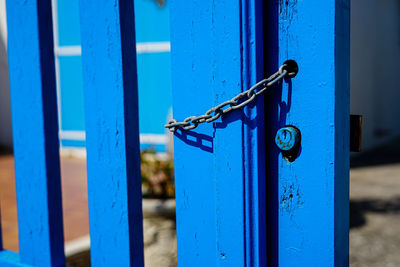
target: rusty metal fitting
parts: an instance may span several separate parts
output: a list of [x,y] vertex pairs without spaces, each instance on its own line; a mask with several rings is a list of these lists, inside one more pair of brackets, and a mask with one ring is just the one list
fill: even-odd
[[299,130],[295,128],[292,126],[287,126],[278,130],[275,139],[276,144],[281,151],[290,151],[295,149],[299,147],[300,141],[300,135]]

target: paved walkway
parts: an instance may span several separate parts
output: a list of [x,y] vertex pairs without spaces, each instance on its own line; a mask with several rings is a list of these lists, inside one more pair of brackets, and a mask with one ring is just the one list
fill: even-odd
[[[62,177],[64,226],[65,241],[73,240],[89,233],[87,198],[86,170],[85,161],[81,159],[67,158],[62,158],[61,163]],[[8,155],[0,155],[0,198],[3,240],[3,245],[6,250],[18,251],[18,232],[17,219],[16,196],[14,177],[14,166],[13,157]]]
[[351,201],[350,205],[351,215],[350,248],[350,258],[351,266],[374,266],[379,267],[400,266],[400,164],[394,164],[359,168],[351,170]]

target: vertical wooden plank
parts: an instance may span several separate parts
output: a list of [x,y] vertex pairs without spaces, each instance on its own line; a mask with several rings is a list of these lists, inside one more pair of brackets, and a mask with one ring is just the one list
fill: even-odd
[[8,0],[7,5],[8,44],[13,132],[19,229],[19,238],[20,258],[23,263],[36,266],[65,266],[62,211],[57,114],[57,107],[52,25],[51,0]]
[[[265,130],[264,107],[264,99],[261,97],[256,100],[256,106],[252,105],[244,108],[243,141],[243,156],[245,204],[246,254],[246,266],[266,266],[266,204],[265,191],[266,187],[265,174]],[[263,30],[263,1],[255,0],[241,1],[242,47],[243,47],[242,58],[242,89],[246,90],[258,81],[264,78],[264,69],[263,46],[264,41]],[[267,74],[266,77],[277,70]]]
[[[267,168],[270,181],[271,205],[270,221],[269,263],[273,266],[348,266],[349,180],[349,74],[349,0],[305,1],[290,0],[284,1],[271,0],[266,8],[269,14],[266,23],[268,27],[268,69],[273,69],[288,58],[296,60],[300,70],[297,76],[268,98],[267,103],[268,124],[271,130],[267,138],[268,153],[270,157]],[[298,158],[291,163],[282,158],[274,142],[274,136],[277,130],[286,125],[295,125],[301,132],[302,144]]]
[[3,250],[4,251],[0,251],[0,266],[5,267],[28,267],[33,265],[28,265],[21,263],[21,259],[19,254],[11,251]]
[[93,266],[143,266],[142,208],[141,199],[141,186],[138,114],[135,34],[133,1],[117,0],[104,0],[98,1],[80,0],[80,7],[82,51],[84,82],[85,109],[87,140],[88,189],[91,244],[91,258]]
[[[265,219],[263,211],[265,202],[263,195],[265,176],[263,166],[264,161],[263,134],[263,102],[261,98],[257,104],[243,110],[238,110],[211,124],[203,124],[191,131],[178,130],[175,134],[174,144],[177,212],[178,254],[178,266],[263,266],[265,262]],[[245,90],[263,74],[262,35],[261,1],[185,1],[173,0],[171,4],[171,32],[174,118],[181,120],[191,115],[200,115],[212,107],[228,99]]]

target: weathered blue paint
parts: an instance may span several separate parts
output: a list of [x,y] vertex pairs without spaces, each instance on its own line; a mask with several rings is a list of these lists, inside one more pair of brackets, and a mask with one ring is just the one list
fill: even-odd
[[[174,142],[176,189],[178,249],[178,266],[265,266],[265,245],[264,152],[263,143],[264,135],[263,104],[261,98],[255,106],[233,112],[213,124],[203,124],[193,131],[176,131]],[[171,4],[171,33],[174,118],[181,120],[192,114],[202,114],[210,108],[234,96],[263,76],[262,33],[261,1],[185,1],[173,0]]]
[[278,130],[278,131],[275,138],[275,142],[279,149],[284,151],[288,151],[293,149],[297,146],[299,145],[300,137],[297,131],[294,127],[288,126],[289,127],[284,127]]
[[133,1],[117,0],[102,0],[98,1],[80,0],[80,13],[85,110],[87,138],[87,158],[88,180],[89,214],[91,242],[91,261],[93,266],[143,266],[143,247],[140,160],[138,118],[138,108],[134,14]]
[[[265,130],[264,107],[264,100],[260,97],[256,102],[256,106],[249,106],[244,108],[244,116],[242,117],[243,127],[243,157],[245,204],[245,222],[246,266],[266,266],[266,204],[265,191],[266,187],[265,158],[266,153],[265,148]],[[242,90],[246,90],[255,83],[264,78],[264,67],[263,48],[264,44],[263,31],[263,0],[246,0],[241,2],[241,16],[242,68]],[[226,187],[230,186],[228,181]],[[229,202],[228,197],[227,202],[227,207]]]
[[1,217],[1,207],[0,210],[0,251],[4,250],[3,249],[3,242],[2,235],[2,231],[1,220],[2,222]]
[[[349,166],[349,0],[303,1],[292,0],[282,1],[271,0],[266,7],[266,35],[269,39],[266,46],[267,70],[275,69],[281,63],[289,58],[297,62],[300,70],[296,78],[286,82],[281,90],[274,91],[267,99],[266,108],[268,130],[267,139],[268,155],[270,159],[267,163],[270,201],[269,246],[269,262],[271,266],[348,266],[349,182],[348,178]],[[290,163],[283,158],[274,141],[274,132],[286,125],[293,125],[301,131],[301,146],[298,157],[294,162]]]
[[15,165],[19,231],[20,261],[26,264],[37,266],[65,266],[61,194],[58,133],[56,92],[51,5],[51,0],[8,0],[7,5],[8,39],[8,47],[10,78]]

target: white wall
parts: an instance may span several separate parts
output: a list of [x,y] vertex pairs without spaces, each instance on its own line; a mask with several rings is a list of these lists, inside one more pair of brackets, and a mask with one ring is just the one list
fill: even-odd
[[360,114],[364,115],[363,140],[364,149],[371,148],[400,135],[400,37],[400,0],[351,0],[351,112],[354,114]]
[[6,19],[5,4],[5,0],[0,0],[0,145],[11,147],[12,145],[11,120],[10,107],[9,82],[8,68],[7,57],[7,38]]

